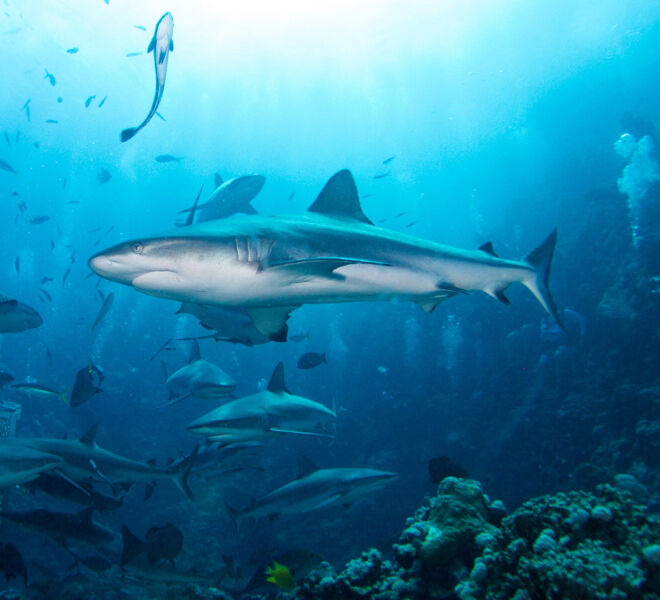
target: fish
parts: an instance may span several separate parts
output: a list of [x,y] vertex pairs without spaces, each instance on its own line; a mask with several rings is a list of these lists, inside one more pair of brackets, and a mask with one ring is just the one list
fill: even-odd
[[187,428],[193,434],[205,437],[211,441],[226,444],[249,441],[258,441],[287,434],[326,437],[334,437],[336,426],[336,414],[322,404],[290,393],[285,384],[283,363],[279,362],[275,368],[266,390],[228,402],[191,422]]
[[288,336],[288,339],[293,342],[298,343],[308,339],[310,339],[311,330],[308,330],[308,331],[295,334]]
[[17,171],[7,162],[1,159],[0,160],[0,170],[3,170],[11,173],[15,175],[17,174]]
[[[26,113],[26,117],[28,122],[31,122],[31,114],[30,107],[28,107],[25,109]],[[39,148],[39,142],[37,141],[35,141],[33,145],[34,145],[35,148]]]
[[295,589],[296,585],[294,580],[288,567],[277,562],[278,561],[273,561],[273,565],[266,568],[264,574],[267,576],[266,581],[273,584],[282,591],[290,591]]
[[199,357],[199,350],[195,351],[196,341],[194,341],[190,359],[188,364],[178,370],[168,377],[166,384],[169,393],[168,406],[186,398],[222,399],[232,394],[236,386],[236,381],[221,369],[215,365]]
[[1,388],[10,383],[14,380],[14,378],[11,374],[1,371],[0,372],[0,388]]
[[0,489],[4,489],[29,482],[35,479],[45,472],[55,469],[62,461],[61,457],[31,448],[17,448],[13,445],[5,443],[3,438],[0,442]]
[[88,97],[85,102],[85,107],[87,108],[89,107],[91,103],[96,97],[95,95],[92,95]]
[[39,292],[48,302],[52,302],[52,296],[45,290],[41,288],[40,287]]
[[415,220],[415,221],[410,222],[405,225],[406,228],[409,228],[417,224],[420,221]]
[[128,563],[133,561],[138,555],[145,553],[150,564],[166,559],[174,567],[174,560],[182,550],[183,542],[183,536],[180,530],[170,522],[165,525],[157,527],[151,527],[146,534],[144,543],[125,526],[122,527],[123,546],[120,564],[123,568]]
[[29,397],[38,398],[47,398],[56,397],[68,404],[68,400],[64,391],[58,391],[43,385],[36,383],[25,382],[27,383],[13,384],[12,383],[11,388]]
[[143,52],[130,52],[126,54],[126,57],[132,57],[139,56],[143,54]]
[[7,582],[14,578],[22,580],[24,588],[27,588],[28,582],[28,575],[26,567],[22,557],[19,551],[14,545],[9,543],[5,544],[0,544],[0,570],[5,577]]
[[104,184],[110,180],[112,176],[110,172],[106,169],[102,168],[98,171],[97,176],[97,180],[100,184]]
[[99,102],[98,107],[99,108],[101,108],[107,100],[108,96],[107,95],[103,97],[103,99]]
[[154,62],[156,78],[156,86],[154,98],[149,113],[141,124],[136,127],[124,129],[121,133],[120,138],[121,142],[125,142],[134,137],[141,129],[147,125],[156,112],[162,98],[164,90],[169,56],[169,52],[173,51],[173,19],[171,14],[167,11],[159,20],[156,25],[154,35],[148,47],[147,52],[154,52]]
[[155,156],[155,161],[160,163],[179,162],[184,158],[182,157],[178,157],[168,154],[163,154]]
[[31,100],[31,98],[28,98],[23,105],[21,110],[24,110],[28,108],[30,104]]
[[[249,175],[234,178],[220,184],[206,202],[198,206],[198,223],[206,222],[211,220],[222,219],[240,213],[256,216],[257,212],[251,205],[251,201],[261,190],[265,182],[265,177],[260,175]],[[183,210],[179,213],[192,212],[195,206]]]
[[487,244],[474,251],[463,250],[374,226],[362,211],[352,174],[344,169],[330,179],[305,215],[271,216],[249,215],[199,224],[171,233],[124,242],[93,255],[88,262],[91,269],[103,278],[130,286],[145,294],[179,301],[246,308],[259,331],[274,341],[285,342],[288,331],[286,322],[291,312],[303,304],[398,299],[415,301],[425,312],[431,312],[443,301],[460,294],[481,291],[509,305],[504,292],[509,285],[519,282],[528,288],[547,312],[560,324],[561,320],[548,286],[551,263],[557,238],[556,229],[521,261],[503,259],[490,252]]
[[66,188],[67,182],[67,178],[64,178],[61,188],[61,189],[63,192]]
[[77,372],[75,382],[71,392],[70,403],[71,408],[75,408],[80,406],[85,403],[95,395],[103,391],[100,386],[103,382],[105,378],[103,372],[97,367],[93,363],[90,358],[89,364],[82,368]]
[[212,337],[217,341],[224,341],[251,346],[270,342],[269,338],[256,329],[248,312],[243,308],[238,307],[206,305],[184,302],[175,314],[187,313],[199,319],[201,326],[209,330],[216,330]]
[[166,120],[161,113],[157,112],[154,114],[163,121],[166,122]]
[[23,488],[32,493],[41,492],[53,497],[92,507],[99,512],[107,512],[115,510],[123,505],[123,499],[103,494],[94,489],[90,483],[82,481],[76,483],[61,475],[48,472],[54,470],[62,459],[58,457],[52,457],[57,460],[53,468],[44,468],[35,479],[23,484]]
[[46,70],[45,69],[45,74],[44,79],[48,79],[52,87],[56,85],[56,79],[54,75]]
[[67,513],[41,509],[22,512],[10,511],[0,511],[0,518],[5,519],[21,527],[50,538],[60,543],[64,540],[96,547],[109,544],[115,539],[112,531],[92,520],[92,516],[94,509],[90,507],[76,513]]
[[382,163],[384,165],[386,165],[393,161],[395,158],[395,156],[393,155],[383,160]]
[[79,440],[48,438],[10,438],[6,441],[17,446],[31,448],[60,457],[63,461],[57,469],[73,481],[96,482],[113,486],[117,484],[131,484],[139,482],[151,482],[164,479],[172,481],[189,500],[193,497],[187,482],[188,477],[198,451],[197,447],[184,459],[166,468],[159,468],[154,465],[135,461],[101,448],[96,443],[97,425],[88,430]]
[[70,267],[65,270],[65,271],[62,278],[62,285],[63,287],[67,279],[70,274],[71,270],[71,268]]
[[11,146],[11,141],[9,136],[7,132],[4,132],[3,135],[6,142],[8,146]]
[[225,445],[208,442],[200,448],[191,472],[193,475],[207,479],[213,476],[249,469],[260,470],[258,463],[264,443],[256,441],[248,441]]
[[385,172],[387,173],[382,173],[374,175],[374,179],[382,179],[390,175],[390,172]]
[[134,25],[134,29],[135,28],[142,31],[147,31],[146,27],[145,27],[141,25]]
[[46,345],[45,349],[48,360],[50,365],[52,365],[53,361],[53,359],[52,354],[47,346]]
[[237,531],[244,519],[273,518],[281,515],[305,513],[326,507],[339,502],[345,505],[384,486],[399,476],[395,473],[365,468],[333,468],[329,469],[317,469],[307,473],[302,473],[299,478],[271,492],[243,510],[237,510],[225,503],[226,510]]
[[66,52],[70,54],[74,54],[78,53],[79,49],[78,47],[73,47],[66,50]]
[[325,353],[308,352],[301,355],[297,363],[298,368],[303,370],[307,370],[312,369],[322,364],[327,364],[326,355]]
[[28,223],[31,224],[35,225],[42,224],[50,220],[50,216],[44,215],[40,216],[37,216],[32,218],[28,220]]
[[39,327],[43,324],[43,320],[37,311],[27,305],[22,303],[3,294],[0,294],[0,333],[16,333]]
[[113,291],[105,297],[94,322],[91,328],[91,335],[93,336],[97,326],[98,326],[108,313],[113,305],[115,295]]
[[47,119],[45,122],[49,124],[58,124],[59,122],[58,120],[54,119]]

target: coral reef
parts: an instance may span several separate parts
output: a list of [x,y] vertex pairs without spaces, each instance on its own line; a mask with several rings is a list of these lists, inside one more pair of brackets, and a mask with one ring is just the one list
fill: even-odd
[[500,502],[491,502],[477,482],[449,477],[441,481],[436,495],[407,522],[389,561],[373,548],[350,562],[339,572],[325,562],[302,581],[294,594],[284,595],[304,600],[320,599],[347,600],[371,599],[378,600],[430,599],[491,600],[578,599],[582,600],[623,599],[660,600],[660,521],[650,518],[629,492],[607,485],[598,486],[593,493],[578,491],[545,496],[528,501],[507,517]]

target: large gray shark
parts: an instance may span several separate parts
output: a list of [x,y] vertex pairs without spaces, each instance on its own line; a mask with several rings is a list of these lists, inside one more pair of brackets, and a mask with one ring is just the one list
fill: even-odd
[[100,448],[95,442],[96,426],[94,426],[79,440],[72,440],[52,438],[8,438],[5,443],[9,446],[13,445],[19,449],[33,449],[61,459],[56,470],[72,481],[85,481],[103,482],[110,485],[121,484],[130,484],[140,482],[150,483],[157,480],[166,479],[172,480],[187,497],[192,498],[192,494],[186,482],[195,459],[197,450],[183,460],[167,468],[162,468],[132,460]]
[[242,521],[247,518],[275,517],[284,514],[296,514],[316,510],[335,503],[341,500],[343,504],[348,504],[365,495],[380,488],[397,477],[395,473],[363,468],[334,468],[316,470],[271,492],[244,510],[237,510],[226,505],[227,512],[238,530]]
[[206,304],[245,307],[260,332],[276,341],[285,341],[287,332],[286,322],[289,312],[303,304],[398,299],[413,300],[429,313],[446,298],[476,290],[482,291],[508,304],[504,291],[512,283],[519,282],[528,287],[545,309],[559,321],[558,311],[548,288],[548,280],[557,232],[552,232],[542,244],[520,261],[498,258],[489,243],[474,251],[461,250],[374,226],[362,211],[353,177],[348,170],[341,170],[330,179],[306,214],[280,216],[242,215],[192,226],[173,233],[122,243],[94,255],[89,261],[90,266],[99,276],[131,286],[144,293],[164,298]]
[[292,394],[285,388],[283,364],[279,363],[275,369],[267,390],[226,403],[192,422],[187,428],[192,432],[206,437],[212,441],[227,444],[252,440],[256,441],[284,434],[292,434],[328,437],[334,437],[336,418],[335,413],[321,404]]

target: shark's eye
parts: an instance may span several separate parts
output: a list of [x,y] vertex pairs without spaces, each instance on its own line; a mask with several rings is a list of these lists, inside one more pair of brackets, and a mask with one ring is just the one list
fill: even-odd
[[144,248],[144,246],[140,243],[135,243],[132,247],[134,253],[139,254],[143,254]]

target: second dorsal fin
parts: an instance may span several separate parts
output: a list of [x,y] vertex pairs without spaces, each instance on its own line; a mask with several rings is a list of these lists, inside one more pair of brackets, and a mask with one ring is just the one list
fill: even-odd
[[337,218],[356,220],[363,223],[373,224],[364,214],[361,207],[355,182],[349,170],[345,169],[338,172],[331,177],[308,210],[317,213]]
[[268,391],[275,393],[290,393],[287,389],[285,384],[283,363],[279,362],[275,368],[268,386]]
[[489,241],[479,246],[479,248],[478,249],[494,257],[500,258],[494,250],[493,245],[491,241]]

